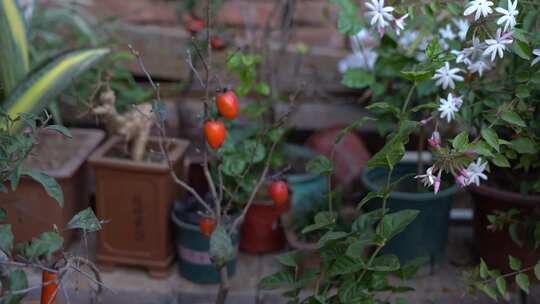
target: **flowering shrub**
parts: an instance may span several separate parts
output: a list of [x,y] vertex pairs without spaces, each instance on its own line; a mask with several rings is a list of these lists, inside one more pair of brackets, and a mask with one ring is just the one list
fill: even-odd
[[[479,185],[493,176],[493,182],[504,186],[508,190],[526,193],[540,192],[538,146],[539,148],[538,97],[540,49],[537,17],[539,5],[528,1],[503,1],[497,6],[492,1],[480,0],[447,3],[437,1],[417,6],[394,6],[382,0],[365,1],[364,19],[358,18],[359,8],[350,0],[335,0],[341,8],[339,23],[340,30],[350,36],[356,58],[364,58],[353,63],[348,57],[340,63],[340,70],[344,71],[343,84],[358,88],[370,88],[374,102],[368,107],[374,111],[378,119],[377,126],[385,133],[405,118],[400,115],[399,107],[410,110],[410,118],[419,122],[420,132],[431,132],[427,142],[434,155],[433,165],[417,177],[427,186],[432,186],[435,193],[440,189],[441,175],[446,172],[452,174],[461,186]],[[413,95],[409,105],[405,102],[408,92]]]

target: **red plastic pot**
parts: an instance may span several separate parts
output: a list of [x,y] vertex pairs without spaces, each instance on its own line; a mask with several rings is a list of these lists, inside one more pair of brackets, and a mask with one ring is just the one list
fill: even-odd
[[481,185],[477,187],[470,187],[471,194],[473,195],[475,211],[474,216],[474,234],[476,249],[478,253],[486,262],[489,266],[497,268],[504,272],[511,272],[508,263],[508,254],[521,260],[524,268],[535,265],[540,258],[540,253],[526,244],[522,247],[519,246],[511,239],[507,230],[501,231],[491,231],[486,228],[489,224],[487,216],[497,211],[506,211],[510,209],[518,209],[523,214],[533,213],[535,208],[540,206],[540,195],[522,195],[518,193],[510,192],[490,186]]
[[345,135],[338,145],[335,144],[336,137],[341,131],[342,127],[336,127],[319,131],[313,134],[308,140],[306,144],[309,148],[330,158],[332,150],[335,146],[334,159],[335,172],[333,178],[334,182],[343,186],[348,186],[354,179],[359,177],[366,166],[367,162],[371,157],[371,155],[363,140],[359,136],[352,132]]
[[278,207],[270,202],[255,202],[247,211],[241,230],[240,249],[245,252],[256,254],[266,253],[281,250],[285,244],[285,236],[279,221],[281,214],[288,210],[289,205]]

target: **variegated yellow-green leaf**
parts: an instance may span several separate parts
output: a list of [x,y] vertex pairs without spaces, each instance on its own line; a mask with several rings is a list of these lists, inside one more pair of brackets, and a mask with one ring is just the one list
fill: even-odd
[[9,116],[13,118],[17,117],[21,113],[38,113],[43,110],[45,106],[67,87],[73,79],[83,72],[87,70],[109,53],[109,49],[92,49],[88,50],[73,51],[60,56],[54,59],[38,68],[25,78],[13,91],[8,97],[3,107]]
[[15,0],[0,0],[0,93],[0,100],[5,99],[8,95],[26,75],[30,69],[29,58],[27,35],[25,22]]

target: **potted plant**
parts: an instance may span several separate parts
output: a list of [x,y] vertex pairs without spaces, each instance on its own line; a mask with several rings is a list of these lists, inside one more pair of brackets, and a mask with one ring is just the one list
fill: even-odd
[[[105,86],[100,94],[100,102],[92,107],[92,112],[102,118],[109,132],[115,135],[111,137],[92,154],[89,161],[95,172],[96,180],[96,209],[99,217],[111,219],[112,223],[98,234],[97,264],[103,269],[109,270],[117,264],[135,265],[147,268],[150,274],[155,277],[163,277],[167,275],[169,266],[175,257],[171,243],[172,237],[170,231],[169,211],[173,202],[180,193],[169,173],[169,166],[179,173],[182,168],[184,154],[188,146],[188,141],[150,136],[150,129],[154,123],[151,103],[137,104],[122,113],[118,113],[115,106],[116,96],[113,90]],[[160,144],[166,145],[167,157],[160,150]]]
[[[538,45],[537,24],[532,17],[539,8],[528,2],[513,1],[501,2],[499,6],[490,1],[468,1],[463,8],[459,4],[434,2],[417,7],[425,13],[420,17],[405,13],[405,9],[386,5],[381,0],[367,3],[366,16],[382,37],[380,45],[376,52],[373,71],[354,69],[346,71],[344,82],[357,87],[369,87],[373,95],[386,101],[371,104],[370,109],[377,109],[377,117],[394,116],[398,119],[400,128],[407,127],[403,122],[404,113],[430,111],[429,115],[419,115],[415,124],[406,123],[419,132],[420,144],[427,142],[433,155],[433,161],[424,173],[418,173],[416,178],[439,194],[444,193],[445,174],[449,174],[462,187],[468,186],[475,199],[475,236],[479,252],[484,259],[476,273],[484,280],[473,286],[496,298],[493,286],[486,286],[487,281],[496,281],[501,294],[505,294],[505,278],[509,276],[489,269],[490,264],[513,273],[517,284],[522,290],[528,290],[528,278],[518,260],[524,260],[523,267],[532,271],[538,261],[531,248],[515,251],[509,246],[512,257],[507,267],[508,252],[493,249],[492,245],[502,246],[511,243],[500,239],[487,230],[510,224],[510,235],[517,241],[527,232],[521,229],[532,220],[515,215],[531,213],[538,201],[538,135],[536,89],[538,83],[536,67],[539,52],[534,48]],[[393,101],[379,80],[395,74],[386,64],[389,60],[401,62],[400,76],[414,83],[406,96]],[[392,145],[387,145],[371,160],[371,164],[392,163],[391,159],[381,158],[382,153],[392,152],[400,156],[408,136],[398,130],[391,138]],[[403,62],[392,50],[398,48],[403,39],[414,57]],[[346,24],[352,35],[363,24],[350,19]],[[419,21],[423,26],[415,33],[409,31]],[[356,9],[340,1],[343,9],[350,11]],[[425,45],[425,52],[419,56],[417,47]],[[412,18],[410,26],[405,26],[406,17]],[[365,54],[366,50],[359,49],[359,53]],[[392,87],[398,87],[400,83],[393,83]],[[395,170],[390,164],[388,170]],[[366,200],[378,195],[368,196]]]
[[[20,190],[0,195],[4,207],[12,215],[8,220],[22,240],[28,240],[35,235],[51,228],[53,224],[64,225],[78,211],[88,205],[88,197],[84,194],[88,176],[85,171],[83,165],[88,155],[101,139],[102,134],[92,131],[72,130],[78,137],[73,142],[65,141],[65,137],[52,133],[59,132],[71,137],[69,131],[62,126],[47,127],[50,116],[42,119],[38,116],[51,101],[68,87],[72,80],[93,66],[109,52],[107,49],[93,49],[68,52],[57,56],[48,61],[38,63],[36,69],[30,70],[30,53],[28,48],[27,31],[22,15],[14,1],[5,1],[1,8],[0,40],[5,42],[6,48],[0,53],[2,64],[0,99],[2,99],[3,123],[3,129],[20,130],[22,127],[36,129],[36,120],[40,119],[43,126],[39,131],[46,142],[39,145],[36,151],[41,155],[37,158],[24,156],[25,162],[14,163],[13,174],[9,176],[13,190],[19,186]],[[51,176],[36,169],[43,169],[48,173],[59,178],[61,185],[65,187],[65,210],[57,208],[55,200],[64,203],[64,196],[58,191],[59,185],[51,182]],[[61,143],[70,148],[70,153],[60,160],[48,149],[61,147]],[[44,184],[51,184],[51,189],[45,191],[30,180],[30,178]],[[25,140],[20,144],[30,149],[36,142]],[[44,206],[49,216],[41,219]],[[6,12],[12,12],[8,17]]]

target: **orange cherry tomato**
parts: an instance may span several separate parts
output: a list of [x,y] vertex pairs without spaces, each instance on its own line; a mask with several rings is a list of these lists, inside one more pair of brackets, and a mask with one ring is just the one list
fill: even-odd
[[209,237],[210,237],[212,233],[215,228],[215,220],[212,218],[206,217],[202,217],[199,222],[199,225],[200,231],[204,236]]
[[218,120],[213,121],[207,121],[204,126],[205,135],[207,142],[213,149],[217,149],[221,147],[225,140],[226,136],[226,130],[225,126],[223,122]]
[[278,206],[282,206],[288,203],[289,201],[289,192],[287,183],[285,181],[279,180],[281,181],[275,181],[270,184],[269,190],[269,194],[273,202]]
[[204,28],[204,21],[194,16],[190,15],[189,15],[185,18],[185,22],[184,24],[187,31],[194,35],[203,30]]
[[236,94],[231,90],[227,90],[227,91],[220,93],[216,96],[216,104],[219,114],[224,117],[228,119],[234,119],[238,116],[239,108],[238,100]]

